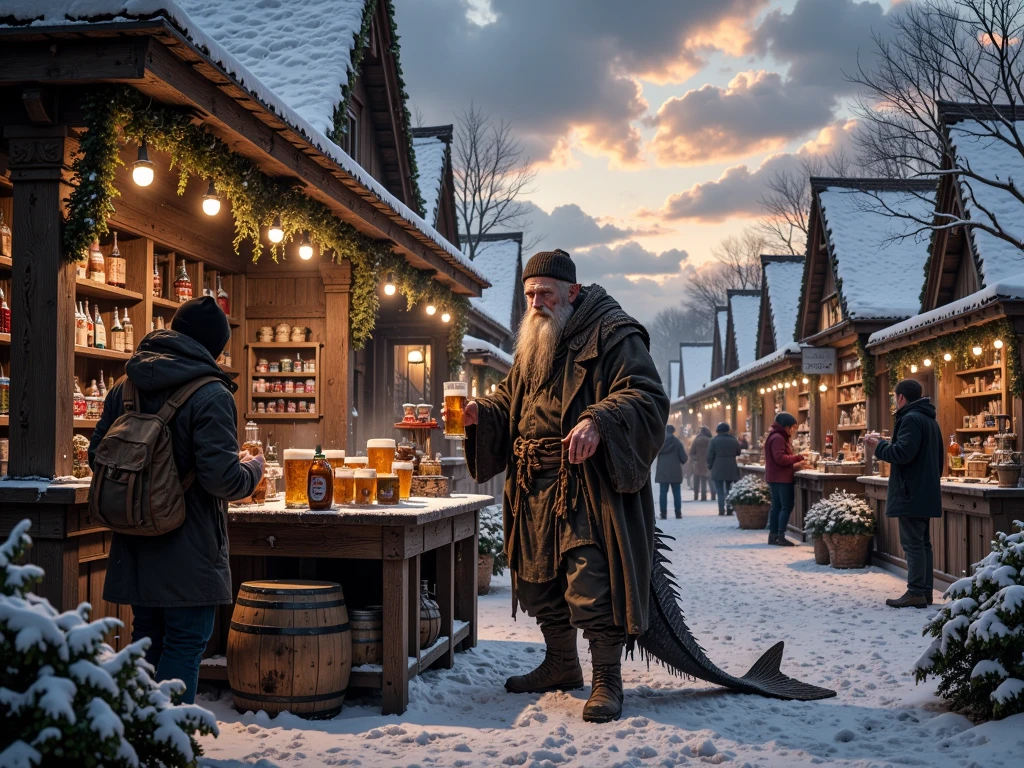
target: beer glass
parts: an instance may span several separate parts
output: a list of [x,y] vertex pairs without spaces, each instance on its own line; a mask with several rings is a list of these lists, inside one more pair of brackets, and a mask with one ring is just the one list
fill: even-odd
[[443,386],[445,406],[445,426],[444,433],[446,438],[453,440],[464,440],[466,436],[464,414],[468,396],[468,383],[459,381],[445,382]]
[[347,468],[335,468],[335,498],[336,502],[343,505],[355,503],[355,489],[354,470]]
[[378,505],[398,505],[400,501],[399,479],[397,475],[393,474],[384,474],[377,477],[377,489],[376,497]]
[[376,470],[372,469],[358,469],[354,471],[355,497],[355,504],[360,505],[369,505],[374,503],[377,494],[376,490],[377,478]]
[[377,471],[378,475],[391,473],[396,446],[396,441],[393,439],[369,439],[367,443],[368,465]]
[[411,494],[411,484],[414,468],[414,462],[403,462],[395,461],[392,466],[393,470],[398,477],[399,481],[399,499],[404,500],[410,499]]
[[352,456],[350,457],[345,457],[343,461],[346,468],[354,470],[368,467],[368,458],[364,456]]
[[345,455],[345,451],[336,449],[324,449],[322,452],[333,469],[343,466]]
[[307,487],[307,476],[314,457],[314,449],[284,449],[285,496],[285,508],[308,508]]

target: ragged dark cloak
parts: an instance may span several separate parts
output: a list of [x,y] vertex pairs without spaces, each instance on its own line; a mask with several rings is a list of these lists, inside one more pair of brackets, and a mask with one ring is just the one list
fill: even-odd
[[[594,520],[597,534],[609,561],[614,620],[631,637],[642,635],[649,623],[650,580],[654,551],[655,511],[649,471],[664,441],[669,402],[649,352],[649,336],[641,324],[628,315],[599,285],[583,288],[559,343],[559,352],[565,351],[561,427],[563,437],[586,415],[593,418],[602,442],[593,458],[572,467],[573,481],[585,498]],[[503,500],[506,555],[515,544],[510,535],[517,476],[512,447],[518,435],[518,418],[526,393],[518,361],[494,394],[478,399],[478,426],[469,428],[466,455],[471,475],[481,483],[504,471],[506,475]]]

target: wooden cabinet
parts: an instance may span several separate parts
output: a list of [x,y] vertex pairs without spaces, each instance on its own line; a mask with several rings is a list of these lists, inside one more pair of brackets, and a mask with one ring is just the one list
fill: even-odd
[[[245,419],[256,421],[290,421],[317,420],[322,417],[321,396],[321,344],[317,342],[254,342],[247,344],[245,388],[246,406]],[[314,363],[314,370],[310,372],[279,371],[273,372],[256,372],[258,361],[264,359],[271,363],[287,359],[293,364],[300,358]],[[283,388],[289,385],[292,391],[266,391],[278,385]],[[257,391],[257,384],[262,380],[265,391]],[[276,407],[283,403],[287,410],[281,413]],[[307,391],[310,380],[314,383],[312,393]],[[257,410],[262,403],[264,411]],[[303,402],[307,410],[302,412]],[[293,403],[295,410],[290,410]],[[271,407],[276,409],[269,413]]]

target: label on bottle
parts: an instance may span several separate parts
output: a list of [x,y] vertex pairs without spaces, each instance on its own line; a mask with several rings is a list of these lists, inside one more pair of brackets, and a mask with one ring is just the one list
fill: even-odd
[[114,351],[121,352],[125,352],[125,335],[122,329],[114,329],[111,334],[111,346]]
[[327,492],[327,482],[325,478],[321,476],[314,476],[310,478],[308,493],[310,501],[321,502],[326,498]]
[[134,332],[132,324],[123,326],[124,334],[124,351],[129,352],[134,352]]

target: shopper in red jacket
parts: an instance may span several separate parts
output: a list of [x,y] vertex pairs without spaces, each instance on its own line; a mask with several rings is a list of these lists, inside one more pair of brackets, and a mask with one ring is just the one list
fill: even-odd
[[771,489],[772,503],[769,514],[769,545],[794,546],[785,536],[789,518],[793,508],[795,499],[794,484],[794,471],[801,468],[805,457],[792,451],[791,438],[797,428],[797,420],[788,412],[780,412],[776,417],[765,443],[765,478]]

